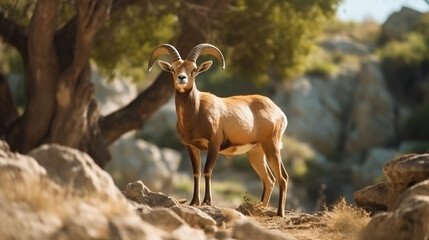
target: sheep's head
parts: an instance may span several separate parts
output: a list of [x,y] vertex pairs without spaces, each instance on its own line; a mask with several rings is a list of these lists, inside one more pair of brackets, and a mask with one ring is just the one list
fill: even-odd
[[221,64],[223,70],[225,67],[224,58],[220,50],[211,44],[204,43],[195,46],[189,53],[186,59],[182,60],[177,50],[174,46],[168,44],[164,44],[156,48],[152,53],[149,61],[148,70],[150,71],[153,65],[155,60],[162,55],[169,55],[171,59],[171,64],[165,61],[159,60],[158,63],[162,70],[172,73],[175,86],[176,90],[182,93],[189,90],[193,88],[195,81],[195,77],[199,74],[208,70],[211,66],[213,62],[209,61],[204,62],[197,66],[196,61],[200,55],[210,54],[217,58]]

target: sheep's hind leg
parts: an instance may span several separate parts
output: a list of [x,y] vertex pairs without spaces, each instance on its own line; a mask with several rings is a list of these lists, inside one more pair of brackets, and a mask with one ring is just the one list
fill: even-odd
[[281,159],[279,145],[272,142],[267,142],[262,145],[265,154],[267,158],[268,162],[272,169],[279,185],[279,197],[278,210],[277,215],[283,217],[285,212],[285,207],[287,191],[287,186],[288,176]]
[[264,207],[268,206],[272,192],[275,183],[275,179],[267,164],[262,147],[261,146],[257,146],[248,152],[247,154],[251,165],[260,178],[263,184],[263,190],[261,198],[261,201]]

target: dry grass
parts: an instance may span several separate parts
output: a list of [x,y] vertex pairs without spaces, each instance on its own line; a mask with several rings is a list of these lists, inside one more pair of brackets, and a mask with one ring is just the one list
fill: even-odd
[[38,212],[45,211],[56,215],[62,219],[64,219],[76,213],[75,211],[81,203],[87,204],[99,209],[102,214],[108,217],[118,216],[130,211],[125,204],[113,200],[109,198],[103,198],[95,194],[87,194],[83,196],[80,194],[76,194],[72,191],[72,187],[64,189],[54,183],[48,179],[42,176],[38,178],[22,179],[10,179],[6,180],[4,176],[0,176],[0,192],[4,197],[12,202],[26,205],[30,211]]
[[[338,240],[355,240],[360,239],[360,234],[369,221],[370,219],[368,213],[361,209],[348,205],[344,199],[342,199],[333,206],[331,210],[326,209],[325,211],[312,214],[291,212],[287,212],[284,218],[269,216],[253,215],[253,219],[258,222],[265,228],[279,230],[293,235],[296,239],[303,240],[323,239]],[[259,209],[256,205],[253,209]],[[246,206],[248,211],[249,207],[250,206]]]
[[362,209],[349,205],[347,203],[343,197],[338,203],[336,203],[330,211],[326,211],[323,217],[323,221],[326,225],[329,235],[331,235],[331,239],[347,239],[356,240],[360,239],[360,235],[365,226],[367,225],[370,219],[369,214]]

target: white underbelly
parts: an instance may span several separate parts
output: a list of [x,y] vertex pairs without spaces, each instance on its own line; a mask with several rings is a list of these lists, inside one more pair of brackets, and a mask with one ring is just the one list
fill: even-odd
[[223,150],[218,153],[229,156],[236,155],[240,155],[246,153],[255,147],[258,144],[246,144],[244,145],[232,146]]

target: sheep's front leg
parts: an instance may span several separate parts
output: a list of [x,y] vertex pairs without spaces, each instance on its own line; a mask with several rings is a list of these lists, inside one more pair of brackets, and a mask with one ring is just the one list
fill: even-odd
[[204,168],[205,186],[205,196],[203,202],[204,205],[211,205],[211,177],[213,168],[219,153],[219,146],[213,144],[209,144],[206,163]]
[[200,178],[201,164],[200,151],[196,148],[192,146],[187,146],[188,153],[191,161],[193,170],[194,188],[193,197],[191,201],[190,205],[194,205],[198,206],[200,205],[199,188]]

